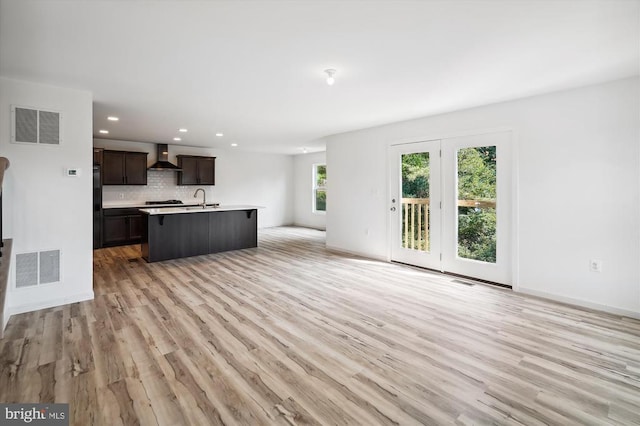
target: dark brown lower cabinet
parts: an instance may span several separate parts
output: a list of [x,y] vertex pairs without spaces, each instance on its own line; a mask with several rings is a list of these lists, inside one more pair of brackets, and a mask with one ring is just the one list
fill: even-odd
[[124,208],[116,208],[112,209],[104,209],[103,214],[103,246],[107,247],[140,243],[142,235],[142,218],[138,209]]
[[143,214],[142,219],[142,257],[149,262],[180,258],[246,248],[257,247],[257,209],[252,209],[242,210],[151,215]]
[[128,222],[129,240],[134,241],[139,244],[142,234],[142,217],[139,213],[135,215],[131,215],[127,216]]
[[240,249],[257,246],[257,211],[229,211],[215,212],[215,216],[211,217],[209,225],[209,235],[210,253],[220,252]]

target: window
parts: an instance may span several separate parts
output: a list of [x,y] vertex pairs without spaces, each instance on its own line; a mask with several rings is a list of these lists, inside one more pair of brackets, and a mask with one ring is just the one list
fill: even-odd
[[313,212],[318,213],[322,213],[326,212],[326,164],[313,164]]

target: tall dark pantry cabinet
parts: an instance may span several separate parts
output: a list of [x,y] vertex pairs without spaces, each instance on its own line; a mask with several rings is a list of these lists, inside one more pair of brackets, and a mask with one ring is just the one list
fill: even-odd
[[102,153],[102,149],[94,148],[93,159],[93,249],[102,248],[102,192],[101,173]]

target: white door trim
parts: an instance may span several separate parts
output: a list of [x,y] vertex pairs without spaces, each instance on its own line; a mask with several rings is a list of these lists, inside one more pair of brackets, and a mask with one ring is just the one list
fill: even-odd
[[[441,196],[442,186],[441,179],[440,162],[441,140],[431,140],[405,144],[393,145],[388,147],[388,184],[389,192],[388,205],[390,209],[388,213],[391,239],[389,248],[390,252],[390,260],[414,265],[425,268],[441,270],[441,243],[442,239],[441,224],[442,217],[441,212]],[[429,171],[430,201],[428,209],[428,222],[423,221],[424,226],[429,228],[427,239],[429,246],[428,251],[402,247],[400,240],[402,235],[403,197],[401,172],[400,168],[402,155],[416,153],[429,153]]]
[[[480,135],[488,133],[511,132],[511,171],[512,181],[511,190],[512,212],[511,219],[512,223],[511,258],[511,281],[513,291],[520,291],[520,282],[519,241],[520,243],[519,208],[520,203],[519,196],[519,181],[520,133],[514,127],[508,126],[495,126],[497,127],[479,128],[468,130],[456,130],[427,133],[421,136],[388,139],[386,143],[387,149],[386,181],[389,182],[391,174],[389,168],[389,158],[391,146],[405,144],[416,143],[433,140],[439,140],[458,137]],[[387,214],[387,237],[386,241],[387,253],[387,261],[391,263],[391,224],[392,218],[388,211]],[[390,185],[386,184],[386,206],[391,197]]]
[[[512,181],[511,176],[511,132],[500,132],[451,138],[442,142],[443,206],[442,211],[443,221],[442,230],[443,234],[442,245],[442,267],[444,271],[482,279],[511,286],[512,273],[511,250],[511,224],[512,206],[510,186]],[[497,227],[496,231],[497,249],[495,262],[487,262],[458,257],[458,222],[457,155],[460,149],[495,145],[497,149]]]

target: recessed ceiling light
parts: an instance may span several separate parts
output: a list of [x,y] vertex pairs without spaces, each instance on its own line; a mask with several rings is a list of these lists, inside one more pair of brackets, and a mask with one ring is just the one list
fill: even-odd
[[302,148],[303,153],[307,153],[307,149],[306,148]]
[[107,117],[109,121],[119,121],[119,118],[114,116],[111,116]]
[[232,143],[231,145],[232,147],[236,147],[239,145],[236,143]]
[[173,140],[176,141],[181,141],[181,138],[179,137],[174,137]]
[[178,128],[178,131],[184,133],[188,132],[188,129],[184,128],[180,128],[179,130]]
[[225,135],[222,133],[217,133],[215,134],[217,137],[221,137]]
[[107,130],[99,130],[99,133],[103,134],[107,134],[110,132]]

